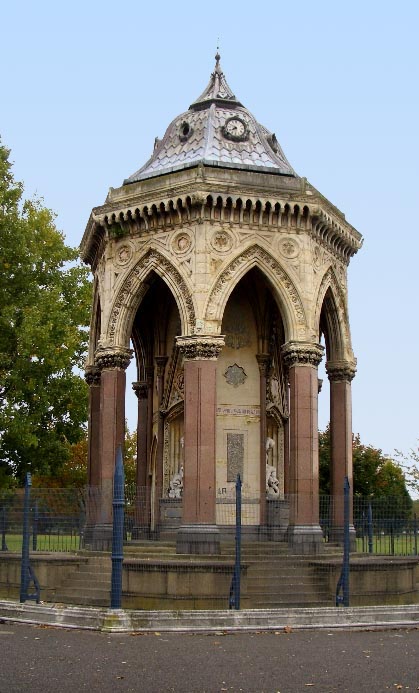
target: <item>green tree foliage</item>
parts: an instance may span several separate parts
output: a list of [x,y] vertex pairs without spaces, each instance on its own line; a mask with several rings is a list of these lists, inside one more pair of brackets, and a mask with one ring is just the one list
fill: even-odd
[[87,269],[77,264],[77,251],[66,245],[62,234],[55,227],[54,214],[43,206],[40,200],[23,201],[23,185],[13,179],[8,150],[0,144],[0,486],[7,486],[14,480],[22,481],[27,470],[54,476],[69,457],[69,446],[83,436],[87,412],[87,386],[74,369],[82,367],[86,349],[91,290]]
[[415,448],[411,448],[409,452],[405,454],[400,451],[396,450],[395,455],[397,463],[402,470],[406,478],[406,482],[409,488],[417,494],[419,493],[419,445]]
[[[371,446],[362,444],[359,435],[353,435],[353,490],[355,496],[372,497],[398,497],[409,498],[406,482],[403,472],[398,464],[383,455],[382,451]],[[330,462],[331,458],[330,427],[328,426],[325,431],[319,433],[319,464],[320,492],[326,495],[330,494]]]

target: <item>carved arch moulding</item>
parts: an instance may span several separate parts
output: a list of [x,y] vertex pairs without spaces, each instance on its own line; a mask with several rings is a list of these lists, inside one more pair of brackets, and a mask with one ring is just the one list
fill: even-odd
[[334,302],[342,346],[342,352],[339,358],[348,358],[352,362],[353,356],[350,331],[348,310],[346,297],[336,276],[333,266],[329,266],[323,276],[319,286],[317,297],[316,309],[314,318],[315,322],[316,332],[319,331],[320,319],[322,309],[328,289],[330,289]]
[[272,255],[259,245],[253,245],[247,249],[230,262],[217,278],[209,294],[205,311],[206,319],[210,321],[221,321],[227,301],[233,289],[244,275],[255,266],[269,279],[274,291],[279,298],[284,315],[282,315],[289,339],[295,337],[304,338],[307,331],[307,322],[304,307],[298,291],[290,277],[280,264]]
[[155,249],[149,249],[122,281],[112,306],[106,332],[105,343],[107,347],[116,344],[129,344],[130,330],[138,307],[148,288],[145,281],[152,269],[165,281],[172,293],[178,306],[183,332],[187,334],[194,330],[196,321],[194,304],[192,291],[184,277],[180,273],[166,257]]

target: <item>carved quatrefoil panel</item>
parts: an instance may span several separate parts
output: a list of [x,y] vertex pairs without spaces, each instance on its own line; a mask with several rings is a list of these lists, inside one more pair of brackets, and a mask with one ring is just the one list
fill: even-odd
[[235,363],[227,368],[224,375],[228,384],[232,385],[233,387],[237,387],[245,382],[247,375],[242,367]]

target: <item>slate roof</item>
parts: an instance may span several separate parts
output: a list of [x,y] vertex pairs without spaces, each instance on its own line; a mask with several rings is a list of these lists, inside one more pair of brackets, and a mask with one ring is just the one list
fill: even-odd
[[[134,183],[141,180],[197,165],[201,162],[206,165],[266,172],[295,177],[296,174],[287,160],[274,134],[258,123],[254,117],[236,98],[228,84],[220,65],[220,57],[217,52],[215,69],[206,88],[199,98],[193,102],[188,111],[175,118],[168,127],[162,140],[156,139],[153,154],[144,166],[124,181],[124,184]],[[246,124],[247,132],[244,141],[235,141],[226,137],[224,129],[226,121],[235,116]]]

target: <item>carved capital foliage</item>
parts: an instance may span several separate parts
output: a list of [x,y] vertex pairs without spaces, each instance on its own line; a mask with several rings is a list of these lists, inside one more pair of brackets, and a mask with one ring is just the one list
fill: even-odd
[[100,369],[95,366],[87,366],[84,375],[86,382],[89,386],[99,386],[100,384],[101,374]]
[[355,376],[356,370],[356,361],[351,362],[345,361],[339,361],[335,362],[326,362],[326,370],[330,381],[338,382],[341,381],[351,382]]
[[216,360],[218,357],[225,343],[224,336],[208,335],[200,335],[198,336],[192,335],[190,336],[182,336],[176,338],[176,343],[180,350],[186,360]]
[[95,364],[100,370],[109,369],[118,369],[125,370],[128,366],[134,352],[130,349],[121,347],[117,348],[99,348],[95,354]]
[[260,374],[262,376],[268,377],[270,371],[271,363],[271,358],[269,354],[262,353],[260,354],[256,354],[256,358],[258,363]]
[[157,356],[155,357],[155,361],[157,368],[157,377],[160,377],[164,375],[166,365],[168,360],[168,356]]
[[285,365],[289,368],[293,366],[304,365],[317,367],[322,359],[324,351],[324,347],[319,344],[305,342],[289,342],[282,347],[282,351]]
[[138,381],[132,383],[132,388],[134,391],[136,395],[139,400],[144,400],[148,398],[149,384],[147,381]]

